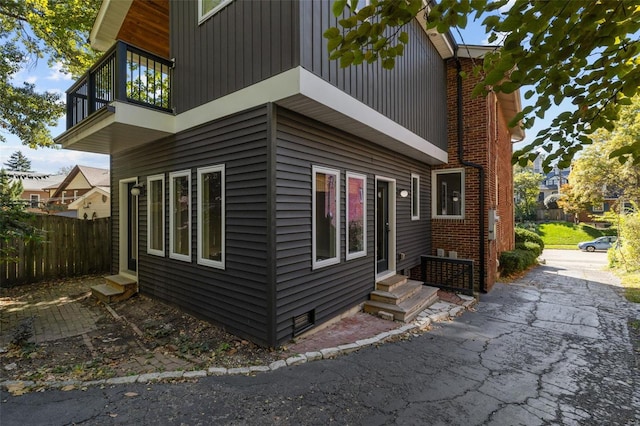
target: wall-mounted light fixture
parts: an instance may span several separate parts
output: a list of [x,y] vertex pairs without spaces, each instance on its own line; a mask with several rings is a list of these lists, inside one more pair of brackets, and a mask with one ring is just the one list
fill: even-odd
[[144,185],[140,183],[137,183],[132,187],[130,191],[131,195],[137,197],[144,194]]
[[453,191],[453,196],[452,198],[453,202],[458,202],[459,200],[459,192],[457,191]]
[[405,198],[408,197],[409,193],[407,190],[401,190],[399,194],[401,198]]

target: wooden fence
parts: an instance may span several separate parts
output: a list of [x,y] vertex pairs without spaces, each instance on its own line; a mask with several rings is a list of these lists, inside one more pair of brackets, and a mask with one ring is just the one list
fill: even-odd
[[18,262],[0,263],[0,287],[10,287],[15,285],[57,278],[109,272],[111,263],[111,223],[110,218],[106,218],[89,221],[66,217],[49,215],[37,215],[33,224],[44,231],[44,238],[42,243],[26,243],[21,240],[13,240],[9,244],[14,246],[17,251]]

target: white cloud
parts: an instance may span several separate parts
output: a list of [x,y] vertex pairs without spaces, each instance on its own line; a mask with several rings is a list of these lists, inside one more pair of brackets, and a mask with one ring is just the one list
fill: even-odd
[[72,81],[72,75],[68,73],[64,73],[61,69],[62,69],[62,64],[58,62],[56,62],[53,66],[50,71],[50,74],[46,77],[48,80],[59,81]]

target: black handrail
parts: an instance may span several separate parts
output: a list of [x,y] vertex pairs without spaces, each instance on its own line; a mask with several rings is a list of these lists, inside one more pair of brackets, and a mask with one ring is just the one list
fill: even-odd
[[67,92],[67,129],[76,125],[94,113],[106,107],[115,100],[131,103],[167,112],[172,112],[171,88],[172,84],[173,62],[123,42],[119,41],[104,54]]

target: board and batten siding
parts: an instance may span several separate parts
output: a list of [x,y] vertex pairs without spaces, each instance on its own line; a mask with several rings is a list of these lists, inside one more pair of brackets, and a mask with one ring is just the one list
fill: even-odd
[[300,60],[301,66],[382,114],[446,151],[447,143],[446,68],[442,59],[417,20],[413,20],[402,29],[408,33],[410,41],[405,47],[404,55],[396,58],[396,64],[393,70],[384,70],[379,63],[340,68],[339,61],[330,60],[326,40],[323,35],[327,28],[337,26],[337,19],[331,11],[332,0],[301,1],[300,6]]
[[[267,264],[267,131],[267,107],[261,106],[190,130],[172,137],[157,141],[134,150],[112,156],[112,188],[118,188],[118,180],[134,177],[146,184],[147,176],[165,174],[165,256],[147,255],[147,193],[139,196],[139,244],[138,271],[140,291],[212,321],[223,324],[231,331],[265,346],[271,344],[267,340],[266,325],[270,322],[266,300],[268,291]],[[222,270],[197,264],[197,168],[225,164],[226,191],[226,269]],[[186,262],[169,258],[169,172],[191,170],[192,231],[191,262]],[[114,249],[118,248],[118,230],[114,233]],[[117,273],[118,258],[114,255],[114,268]],[[114,229],[119,225],[115,214]],[[117,204],[118,196],[115,192],[113,196]]]
[[175,61],[173,88],[174,103],[177,113],[181,113],[295,67],[299,64],[299,39],[298,32],[299,2],[288,0],[250,1],[234,1],[202,23],[198,24],[198,1],[171,1],[171,51]]
[[[420,255],[430,253],[430,184],[431,170],[429,166],[414,159],[403,156],[364,140],[282,108],[277,108],[276,159],[276,234],[275,239],[277,258],[276,273],[277,339],[280,344],[293,336],[292,318],[315,309],[316,324],[320,324],[366,300],[375,285],[375,177],[380,176],[396,179],[397,189],[410,189],[411,172],[419,174],[421,181],[421,220],[411,221],[411,198],[397,198],[397,252],[406,253],[406,258],[397,264],[397,271],[418,265]],[[340,264],[313,270],[312,264],[312,165],[340,170]],[[367,256],[346,261],[345,217],[346,189],[346,175],[348,171],[367,175]]]

